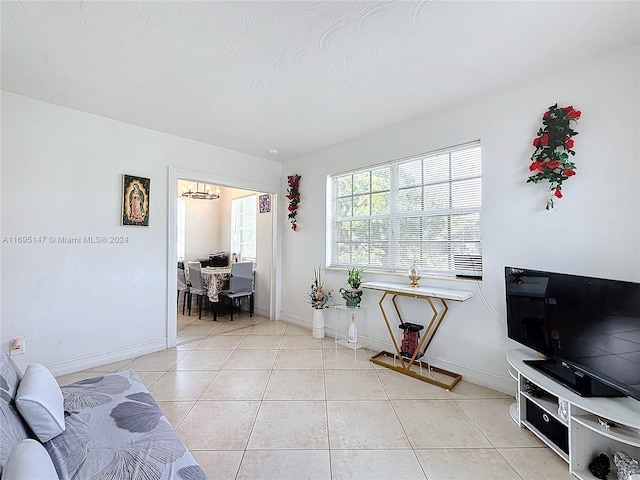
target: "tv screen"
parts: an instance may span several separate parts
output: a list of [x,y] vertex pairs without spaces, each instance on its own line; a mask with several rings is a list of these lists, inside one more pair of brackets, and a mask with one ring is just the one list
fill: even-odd
[[510,267],[505,267],[505,278],[508,337],[550,358],[567,364],[624,394],[640,400],[640,283],[604,279]]

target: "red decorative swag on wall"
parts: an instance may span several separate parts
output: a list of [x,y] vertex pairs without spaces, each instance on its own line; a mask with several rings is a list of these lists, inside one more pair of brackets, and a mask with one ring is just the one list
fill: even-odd
[[286,197],[289,201],[288,208],[288,218],[291,224],[291,228],[295,231],[297,231],[297,220],[298,206],[300,202],[300,196],[299,187],[301,176],[297,174],[293,175],[289,175],[287,178],[289,187]]
[[563,198],[562,189],[563,182],[576,174],[576,165],[568,158],[575,155],[573,136],[579,134],[571,128],[571,121],[576,121],[581,117],[581,112],[569,106],[559,108],[556,103],[543,114],[543,127],[538,130],[537,136],[533,141],[533,146],[536,147],[531,159],[529,170],[535,173],[528,177],[527,183],[537,183],[542,180],[549,181],[552,194],[546,205],[546,209],[554,208],[554,198]]

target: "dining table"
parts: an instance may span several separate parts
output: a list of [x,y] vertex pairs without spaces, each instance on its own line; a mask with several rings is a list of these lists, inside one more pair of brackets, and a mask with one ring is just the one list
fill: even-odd
[[219,302],[219,292],[229,288],[229,281],[231,273],[231,267],[205,267],[201,269],[203,276],[203,281],[208,297],[211,302]]

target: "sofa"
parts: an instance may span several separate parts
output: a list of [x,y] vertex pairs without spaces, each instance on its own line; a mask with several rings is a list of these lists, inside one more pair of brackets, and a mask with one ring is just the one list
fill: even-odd
[[[128,370],[80,381],[60,388],[52,375],[42,365],[29,365],[23,375],[5,351],[0,352],[0,470],[3,480],[38,478],[81,479],[103,478],[116,479],[173,479],[198,480],[208,478],[179,438],[153,398],[134,371]],[[47,466],[50,458],[53,468]]]

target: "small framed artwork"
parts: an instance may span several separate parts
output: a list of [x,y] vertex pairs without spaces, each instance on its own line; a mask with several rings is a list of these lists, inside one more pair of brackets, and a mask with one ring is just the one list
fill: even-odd
[[271,198],[270,194],[266,194],[264,195],[260,195],[259,198],[259,209],[260,213],[269,213],[271,208],[270,204],[270,200]]
[[122,178],[123,182],[122,209],[122,226],[149,226],[150,185],[150,179],[123,174]]

